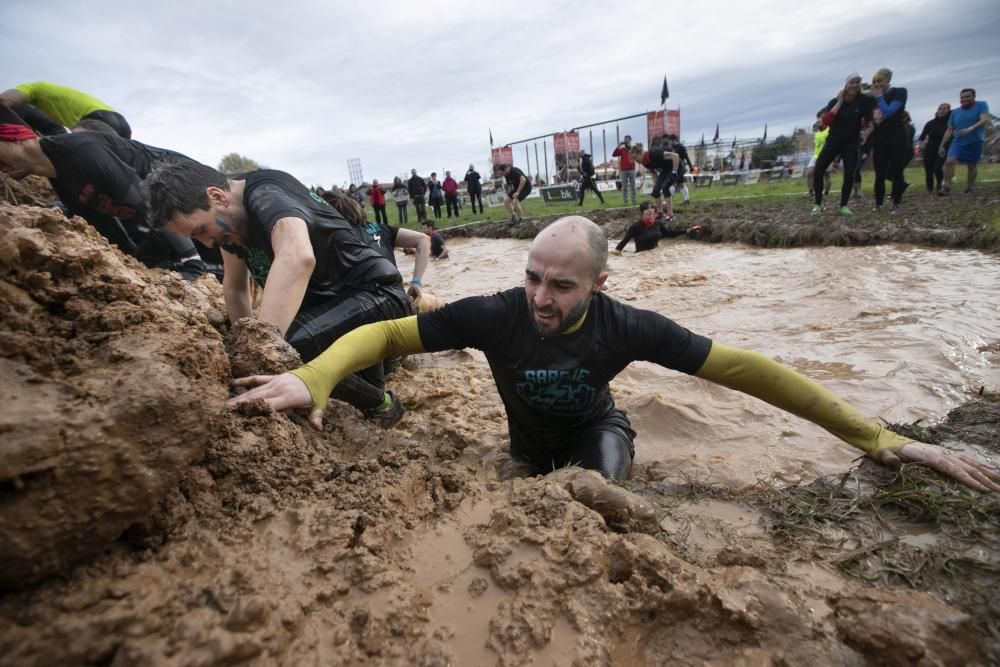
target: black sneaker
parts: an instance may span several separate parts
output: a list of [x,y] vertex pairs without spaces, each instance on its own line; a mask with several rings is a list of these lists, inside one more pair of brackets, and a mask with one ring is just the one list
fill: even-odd
[[387,391],[391,398],[390,406],[381,411],[375,408],[369,409],[365,411],[365,418],[379,427],[387,430],[393,427],[402,418],[406,411],[405,407],[392,391]]
[[938,191],[937,195],[941,196],[945,196],[949,195],[951,188],[948,186],[942,186]]

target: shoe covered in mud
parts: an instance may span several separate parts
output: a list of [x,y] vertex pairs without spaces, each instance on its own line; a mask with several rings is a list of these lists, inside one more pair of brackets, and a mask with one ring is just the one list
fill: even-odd
[[973,189],[971,187],[967,187],[963,192],[963,194],[971,194],[973,193]]
[[942,196],[946,196],[950,194],[950,190],[951,190],[949,186],[944,186],[944,185],[939,188],[937,195]]
[[383,429],[390,429],[402,418],[406,411],[405,407],[398,398],[392,391],[388,391],[391,401],[390,405],[384,410],[379,410],[374,408],[365,411],[365,416],[366,420]]
[[901,206],[897,205],[893,205],[890,212],[891,215],[895,215],[901,213]]
[[839,210],[840,215],[847,216],[851,216],[854,214],[853,213],[849,207],[845,205],[845,206],[840,207]]
[[814,215],[820,214],[821,213],[823,209],[822,205],[818,204],[814,204],[810,212]]
[[873,212],[877,214],[882,212],[883,208],[882,209],[882,205],[875,205],[872,210]]

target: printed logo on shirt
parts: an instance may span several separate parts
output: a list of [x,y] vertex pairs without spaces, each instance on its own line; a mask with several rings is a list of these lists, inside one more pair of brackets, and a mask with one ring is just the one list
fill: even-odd
[[271,262],[267,254],[263,250],[256,248],[248,248],[243,246],[229,245],[223,245],[222,248],[228,252],[237,256],[245,263],[254,281],[263,286],[266,282]]
[[591,375],[589,369],[578,368],[571,370],[563,370],[545,369],[524,371],[523,381],[516,384],[516,394],[532,408],[554,413],[572,414],[581,411],[594,400],[598,389],[584,381]]

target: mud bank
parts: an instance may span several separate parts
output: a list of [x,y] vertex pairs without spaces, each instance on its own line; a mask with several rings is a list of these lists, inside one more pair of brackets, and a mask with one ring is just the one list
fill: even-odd
[[[901,214],[893,215],[886,211],[875,213],[869,197],[857,204],[852,199],[853,217],[842,217],[830,206],[820,215],[814,216],[810,214],[810,201],[804,197],[784,197],[775,199],[697,202],[698,192],[693,190],[694,205],[686,206],[675,200],[673,227],[682,228],[699,225],[704,229],[697,237],[706,242],[738,242],[761,247],[846,246],[900,243],[934,247],[971,248],[1000,252],[1000,223],[996,217],[1000,206],[1000,187],[988,183],[970,195],[955,194],[948,197],[939,197],[910,191]],[[443,232],[448,236],[480,236],[488,238],[532,238],[538,229],[553,221],[555,216],[524,221],[517,226],[506,222],[477,225]],[[585,214],[602,226],[610,239],[621,239],[627,226],[639,219],[634,211],[612,210],[608,211],[590,211]]]
[[[393,431],[377,431],[346,405],[332,402],[322,433],[309,428],[301,416],[274,413],[261,404],[223,411],[232,370],[255,365],[278,371],[296,361],[269,329],[251,323],[224,330],[218,285],[207,279],[192,286],[164,272],[151,272],[114,251],[82,223],[42,209],[0,206],[0,306],[4,377],[0,471],[0,561],[9,589],[0,595],[0,665],[418,664],[701,665],[987,664],[1000,645],[977,604],[926,582],[878,578],[873,586],[837,565],[837,554],[864,548],[846,531],[829,543],[799,539],[781,507],[750,496],[720,496],[651,474],[627,484],[653,508],[642,517],[606,517],[571,497],[564,481],[510,477],[504,414],[487,368],[460,352],[411,359],[388,380],[410,411]],[[966,431],[937,437],[995,437],[998,415],[993,407],[951,420]],[[939,481],[945,489],[988,513],[995,507]],[[997,587],[995,569],[973,583],[982,590]],[[983,538],[984,563],[997,555],[996,546]],[[795,499],[795,488],[773,490],[779,497]]]

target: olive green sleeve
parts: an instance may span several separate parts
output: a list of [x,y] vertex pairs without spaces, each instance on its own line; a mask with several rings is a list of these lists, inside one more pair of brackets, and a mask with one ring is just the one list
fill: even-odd
[[311,394],[314,409],[324,409],[332,389],[347,375],[370,366],[387,357],[421,353],[425,351],[419,336],[416,315],[400,319],[379,322],[362,326],[344,335],[319,356],[307,364],[290,372],[302,380]]
[[885,448],[897,452],[911,441],[869,420],[856,409],[817,383],[763,355],[713,342],[709,355],[696,376],[759,398],[781,409],[813,422],[849,444],[871,455]]

